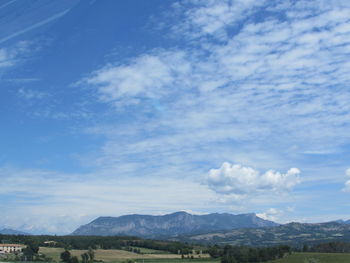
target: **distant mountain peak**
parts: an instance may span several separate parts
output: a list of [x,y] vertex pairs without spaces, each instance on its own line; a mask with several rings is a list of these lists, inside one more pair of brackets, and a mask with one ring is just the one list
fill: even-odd
[[4,228],[0,230],[0,234],[7,235],[31,235],[25,232],[20,231],[8,228]]
[[103,236],[114,235],[127,235],[153,238],[172,237],[182,235],[187,235],[197,233],[206,233],[212,231],[230,230],[240,228],[256,228],[277,226],[278,224],[258,217],[253,213],[236,215],[227,213],[216,213],[201,215],[197,215],[191,214],[185,211],[180,211],[169,214],[163,215],[142,215],[136,214],[113,217],[108,216],[100,217],[87,224],[80,227],[71,234],[74,235],[99,235]]

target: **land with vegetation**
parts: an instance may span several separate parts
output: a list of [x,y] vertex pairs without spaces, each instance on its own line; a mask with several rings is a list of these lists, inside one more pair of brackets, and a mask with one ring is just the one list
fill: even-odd
[[294,253],[284,258],[272,261],[267,262],[269,263],[346,263],[350,262],[350,254],[346,253],[302,253],[298,252],[300,253]]
[[123,263],[137,262],[160,263],[164,262],[177,263],[193,262],[222,263],[254,263],[258,262],[281,263],[335,263],[350,262],[350,243],[344,242],[332,242],[316,244],[305,244],[302,246],[291,247],[287,245],[265,246],[245,246],[223,245],[218,244],[210,245],[192,244],[160,240],[150,240],[133,237],[121,237],[117,236],[111,237],[87,236],[34,236],[12,235],[0,235],[0,240],[4,242],[25,244],[27,247],[20,253],[16,253],[8,254],[0,260],[13,262],[19,261],[61,262],[66,263],[96,263],[100,262],[113,263]]
[[228,230],[244,228],[257,228],[278,226],[279,224],[271,221],[262,219],[253,213],[236,215],[227,213],[215,213],[203,215],[195,215],[183,211],[159,216],[149,215],[125,215],[118,217],[100,217],[85,225],[81,226],[72,233],[72,235],[93,235],[104,236],[127,235],[134,235],[139,237],[155,239],[167,239],[181,235],[186,235],[213,232],[219,230]]
[[335,241],[342,242],[350,242],[350,225],[337,222],[330,222],[328,223],[319,223],[315,224],[303,223],[292,223],[266,228],[249,228],[235,229],[228,231],[219,231],[208,233],[175,238],[172,240],[177,240],[183,242],[187,242],[207,244],[220,244],[224,245],[228,244],[233,245],[258,246],[273,246],[281,244],[285,244],[294,247],[300,247],[304,244],[308,244],[311,245]]

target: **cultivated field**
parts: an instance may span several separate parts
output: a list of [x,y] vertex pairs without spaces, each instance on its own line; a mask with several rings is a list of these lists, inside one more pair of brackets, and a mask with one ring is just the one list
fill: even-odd
[[195,262],[214,263],[220,263],[220,260],[217,260],[209,258],[203,258],[199,259],[150,259],[140,260],[136,260],[133,262],[142,263],[169,263],[186,263]]
[[293,253],[292,255],[285,258],[273,261],[268,262],[271,263],[349,263],[350,261],[350,254],[338,253],[340,254],[334,253]]
[[[160,263],[165,262],[171,262],[175,263],[180,262],[186,262],[187,259],[181,259],[181,255],[175,254],[171,254],[164,251],[158,251],[157,255],[157,250],[153,250],[145,251],[145,254],[139,254],[123,250],[118,250],[114,249],[108,250],[98,249],[94,251],[96,260],[102,260],[105,262],[122,262],[129,259],[133,259],[134,262],[149,262],[147,263],[156,262]],[[53,258],[56,261],[60,261],[60,254],[65,250],[62,248],[55,248],[41,247],[39,252],[44,254],[49,257]],[[197,258],[198,256],[197,254],[194,259],[190,259],[188,260],[192,262],[197,261],[212,263],[210,262],[219,262],[214,260],[210,260],[208,255],[202,255],[201,258]],[[71,254],[78,257],[80,260],[80,255],[88,251],[84,250],[70,250]]]

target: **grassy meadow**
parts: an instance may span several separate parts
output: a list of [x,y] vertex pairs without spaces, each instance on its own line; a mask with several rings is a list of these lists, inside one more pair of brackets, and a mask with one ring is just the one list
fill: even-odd
[[[197,255],[194,259],[181,259],[181,255],[167,253],[169,252],[150,249],[145,249],[140,252],[145,254],[139,254],[127,251],[113,249],[109,250],[97,249],[95,252],[95,260],[102,260],[106,262],[116,263],[127,262],[131,260],[136,263],[167,263],[165,262],[174,263],[200,262],[213,263],[219,263],[220,259],[212,259],[207,255],[202,255],[200,259]],[[293,253],[293,254],[284,258],[273,261],[269,261],[268,263],[350,263],[350,254],[342,253]],[[65,250],[62,248],[53,248],[41,247],[40,252],[52,258],[56,261],[60,261],[60,254]],[[70,250],[71,254],[80,258],[80,255],[87,250]]]
[[287,257],[273,261],[268,262],[270,263],[350,263],[350,254],[342,253],[293,253],[293,254]]
[[[171,262],[175,263],[180,262],[206,262],[211,263],[220,261],[210,259],[208,255],[201,255],[201,259],[196,254],[194,259],[181,259],[181,255],[176,254],[172,254],[165,251],[146,249],[140,251],[145,254],[139,254],[123,250],[112,249],[108,250],[98,249],[94,250],[95,254],[95,260],[101,260],[105,262],[124,262],[127,260],[131,259],[135,262],[149,262],[147,263],[156,262],[160,263],[165,262]],[[60,254],[65,250],[62,248],[57,248],[41,247],[39,252],[51,258],[55,261],[60,261]],[[71,254],[78,257],[80,260],[80,255],[88,250],[70,250]]]
[[[189,263],[191,262],[220,263],[220,259],[212,259],[207,256],[209,255],[204,255],[200,258],[188,259],[182,259],[180,255],[167,253],[165,251],[161,251],[157,254],[157,250],[144,250],[145,254],[139,254],[122,250],[105,250],[99,249],[95,251],[95,259],[110,263],[119,263],[132,261],[134,263]],[[269,263],[350,263],[350,254],[342,253],[293,253],[293,254],[282,259],[266,262]],[[42,247],[39,252],[45,254],[49,257],[53,258],[56,262],[60,262],[60,255],[64,250],[61,248],[52,248]],[[70,250],[71,254],[80,258],[80,255],[87,250]]]

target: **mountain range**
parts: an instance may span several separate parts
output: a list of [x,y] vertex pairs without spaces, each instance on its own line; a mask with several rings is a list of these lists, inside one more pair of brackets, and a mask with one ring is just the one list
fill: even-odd
[[349,224],[350,226],[350,220],[344,220],[340,219],[340,220],[333,221],[341,224]]
[[175,213],[160,216],[144,215],[128,215],[117,217],[100,217],[87,224],[80,227],[71,234],[74,235],[99,235],[103,236],[120,235],[130,235],[148,238],[168,238],[183,235],[198,234],[207,233],[215,231],[230,230],[242,228],[257,228],[278,226],[278,224],[261,218],[252,213],[248,214],[240,214],[236,215],[225,213],[215,213],[204,215],[195,215],[184,212],[177,212]]
[[195,215],[184,212],[178,212],[160,216],[144,215],[126,215],[118,217],[100,217],[85,225],[81,226],[72,233],[72,235],[91,235],[104,236],[121,235],[136,236],[144,238],[165,239],[184,242],[199,243],[224,244],[259,246],[266,246],[280,244],[298,245],[323,242],[338,241],[350,241],[350,220],[339,220],[323,223],[298,223],[278,224],[274,222],[262,219],[253,213],[236,215],[227,213],[215,213],[204,215]]
[[29,233],[24,232],[8,228],[2,228],[4,229],[0,229],[0,234],[7,235],[29,235]]
[[269,228],[264,228],[236,229],[228,231],[220,231],[204,234],[195,235],[178,238],[177,240],[199,243],[226,244],[256,246],[266,246],[284,244],[297,245],[328,242],[335,241],[350,241],[350,223],[340,223],[333,221],[335,222],[321,223],[316,223],[312,224],[308,223],[290,223]]

